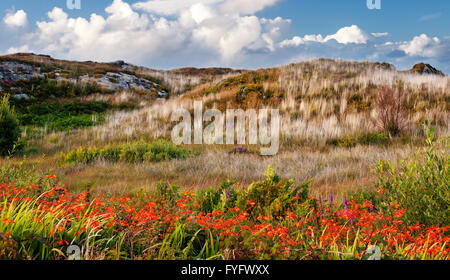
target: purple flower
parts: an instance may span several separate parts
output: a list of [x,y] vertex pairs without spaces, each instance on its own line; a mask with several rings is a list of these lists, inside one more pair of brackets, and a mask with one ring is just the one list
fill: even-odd
[[331,194],[330,197],[330,204],[333,204],[334,198],[333,194]]
[[344,209],[347,210],[348,210],[348,202],[347,198],[345,198],[344,203]]
[[228,189],[226,191],[228,201],[231,197],[230,190]]

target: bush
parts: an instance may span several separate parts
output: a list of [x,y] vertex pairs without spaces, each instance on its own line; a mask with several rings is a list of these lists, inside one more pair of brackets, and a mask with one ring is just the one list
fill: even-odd
[[341,147],[345,147],[349,148],[354,147],[359,144],[362,145],[386,145],[390,138],[383,133],[365,133],[363,134],[351,135],[347,135],[339,139],[332,139],[327,141],[327,144]]
[[78,102],[74,103],[70,102],[56,103],[50,103],[46,102],[36,103],[18,108],[18,116],[22,125],[29,125],[41,127],[46,127],[50,130],[55,131],[68,131],[74,129],[84,128],[93,126],[104,120],[103,114],[112,107],[108,102],[100,101],[87,101],[85,102]]
[[16,144],[19,139],[21,133],[18,119],[13,107],[10,106],[9,101],[9,96],[5,96],[1,99],[0,106],[0,156],[4,156],[8,155],[13,151]]
[[129,162],[133,163],[138,162],[157,162],[174,159],[185,159],[190,153],[189,151],[172,143],[162,139],[150,143],[140,142],[115,146],[107,146],[103,148],[79,148],[66,154],[61,155],[63,161],[67,163],[78,163],[87,164],[97,160],[102,160],[114,162]]
[[236,100],[238,103],[242,103],[243,102],[249,97],[251,93],[256,93],[258,97],[263,97],[264,95],[264,89],[262,85],[254,84],[249,84],[251,85],[241,87],[237,94],[236,95]]
[[408,119],[407,100],[406,95],[402,88],[399,88],[396,92],[388,88],[382,88],[377,94],[375,100],[375,104],[378,115],[376,120],[374,120],[374,123],[385,132],[389,134],[394,136],[400,134],[407,126]]
[[293,187],[294,182],[291,180],[287,181],[281,180],[272,167],[269,166],[265,175],[265,180],[251,184],[247,189],[239,192],[237,204],[243,209],[248,208],[248,212],[252,217],[256,217],[260,215],[275,217],[289,210],[295,210],[294,206],[305,202],[308,200],[309,182],[299,186]]
[[214,188],[209,189],[200,191],[197,199],[200,206],[200,211],[206,213],[211,213],[216,210],[223,211],[227,210],[236,206],[237,196],[238,196],[236,190],[231,187],[236,183],[232,181],[226,181],[221,184],[218,190],[214,190]]
[[402,163],[400,169],[396,169],[392,164],[383,161],[379,162],[376,169],[379,177],[377,184],[378,192],[364,192],[354,196],[359,200],[369,200],[373,202],[376,209],[383,212],[391,214],[406,208],[406,212],[403,215],[403,219],[407,224],[412,225],[419,223],[426,225],[436,225],[447,226],[449,222],[450,211],[449,207],[450,203],[450,178],[449,174],[450,158],[444,151],[438,152],[434,145],[434,135],[432,130],[427,132],[427,147],[422,153],[415,155],[411,161]]
[[179,192],[180,188],[179,186],[174,185],[170,185],[163,182],[161,182],[157,184],[156,189],[156,194],[155,192],[156,197],[160,200],[160,202],[164,201],[167,205],[175,206],[177,201],[180,197],[181,196]]

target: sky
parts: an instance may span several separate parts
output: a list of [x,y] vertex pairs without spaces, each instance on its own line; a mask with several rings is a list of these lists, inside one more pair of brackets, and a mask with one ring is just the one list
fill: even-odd
[[[324,57],[336,59],[390,62],[400,69],[408,69],[418,62],[428,63],[450,74],[450,0],[380,0],[380,9],[375,5],[378,0],[174,0],[37,0],[1,0],[0,5],[0,54],[20,52],[31,52],[50,55],[62,59],[104,61],[124,60],[133,64],[162,69],[185,67],[210,67],[257,68],[274,66]],[[71,7],[67,2],[75,3],[80,1],[80,7]],[[373,2],[370,10],[367,2]]]

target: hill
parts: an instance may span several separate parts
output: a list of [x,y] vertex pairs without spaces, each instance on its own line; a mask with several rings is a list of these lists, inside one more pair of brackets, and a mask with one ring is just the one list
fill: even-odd
[[[224,68],[158,70],[132,65],[122,61],[106,63],[61,61],[47,56],[28,54],[18,54],[0,57],[0,66],[2,94],[11,94],[23,128],[20,154],[37,163],[37,171],[50,168],[60,175],[72,189],[90,187],[97,191],[120,192],[142,187],[152,188],[157,181],[164,180],[185,186],[194,185],[200,188],[218,185],[222,180],[231,179],[246,184],[260,179],[261,171],[271,164],[285,177],[305,182],[314,176],[313,193],[336,193],[341,195],[367,186],[374,179],[370,169],[380,160],[405,159],[424,141],[423,124],[433,127],[437,138],[448,139],[450,114],[450,77],[440,75],[419,75],[410,71],[399,71],[387,63],[354,62],[323,59],[258,70],[236,70]],[[172,128],[177,124],[170,120],[174,109],[185,108],[192,112],[194,101],[203,101],[204,108],[228,109],[272,108],[280,110],[281,126],[280,150],[276,156],[262,158],[253,153],[229,153],[234,151],[259,149],[259,146],[245,145],[246,149],[238,149],[233,145],[207,145],[187,146],[193,156],[180,160],[176,159],[150,163],[94,161],[74,167],[59,164],[59,154],[77,151],[80,147],[99,152],[124,150],[130,153],[143,141],[148,142],[158,138],[170,139]]]

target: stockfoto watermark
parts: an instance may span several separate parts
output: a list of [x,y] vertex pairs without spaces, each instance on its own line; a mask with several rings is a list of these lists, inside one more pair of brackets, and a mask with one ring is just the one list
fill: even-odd
[[[174,111],[171,118],[172,122],[179,122],[172,130],[171,136],[172,140],[176,145],[185,144],[187,145],[192,144],[192,133],[193,135],[193,143],[197,145],[205,144],[210,145],[221,145],[225,143],[228,145],[234,145],[236,141],[238,145],[257,145],[259,144],[263,146],[260,150],[260,154],[266,156],[271,156],[277,154],[279,149],[280,127],[280,117],[278,109],[263,109],[259,110],[259,115],[256,110],[252,109],[245,111],[241,109],[226,109],[226,116],[220,111],[216,109],[212,109],[206,110],[203,114],[203,103],[197,100],[194,104],[194,118],[193,123],[191,113],[187,110],[183,108]],[[245,131],[248,123],[248,133]],[[224,131],[226,135],[224,138]]]
[[71,10],[77,9],[78,10],[82,9],[81,8],[81,0],[67,0],[66,3],[67,8]]
[[381,0],[367,0],[367,5],[368,9],[379,9],[377,10],[381,9]]

